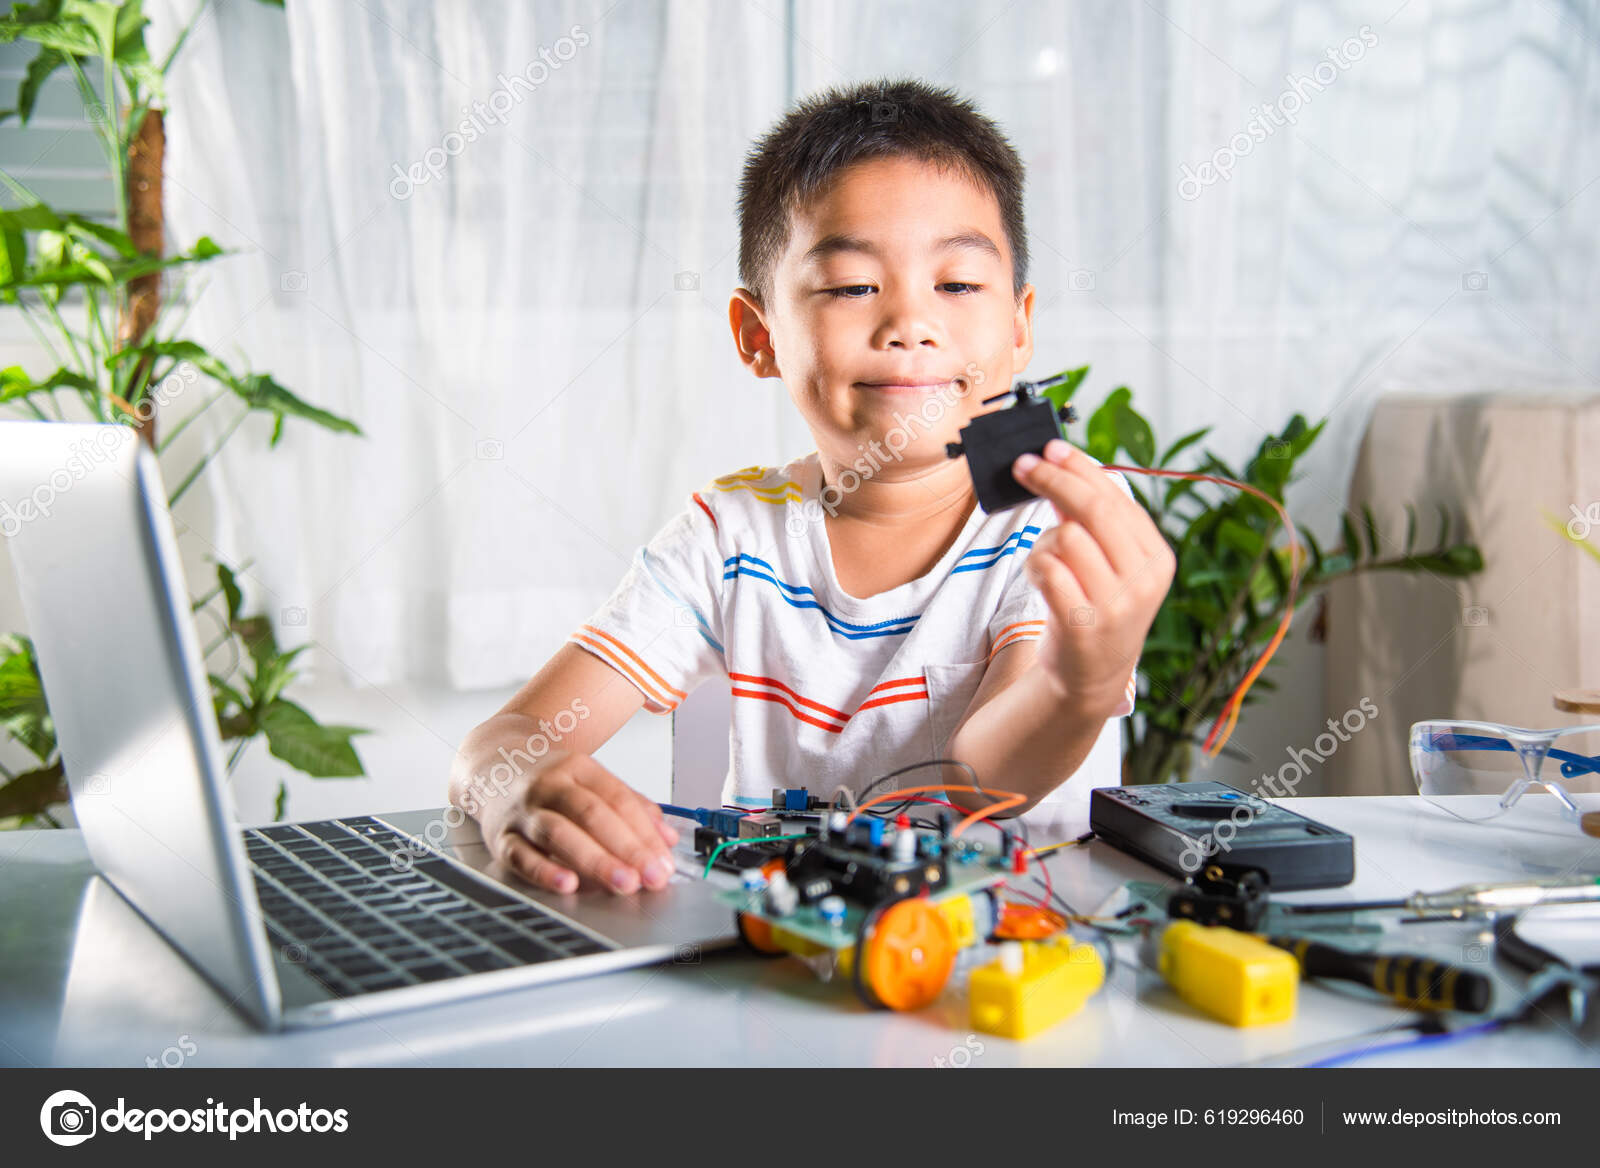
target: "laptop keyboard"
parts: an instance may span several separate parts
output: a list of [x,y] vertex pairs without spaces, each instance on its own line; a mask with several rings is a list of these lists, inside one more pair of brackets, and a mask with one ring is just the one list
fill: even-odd
[[370,816],[337,820],[249,829],[243,835],[270,942],[287,960],[299,964],[336,996],[345,997],[511,967],[611,951],[608,947],[535,905],[483,883]]

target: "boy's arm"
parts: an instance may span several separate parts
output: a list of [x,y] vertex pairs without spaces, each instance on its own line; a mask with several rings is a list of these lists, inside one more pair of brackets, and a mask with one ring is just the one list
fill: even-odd
[[[1027,803],[1005,814],[1020,814],[1070,778],[1086,758],[1106,721],[1126,701],[1126,687],[1148,631],[1169,589],[1176,565],[1170,547],[1140,506],[1092,460],[1058,439],[1046,446],[1046,458],[1023,456],[1014,469],[1018,480],[1052,503],[1061,522],[1036,540],[1024,568],[1049,608],[1044,635],[1036,641],[1016,641],[996,652],[966,714],[951,736],[946,754],[972,765],[986,786],[1025,795]],[[985,802],[981,797],[954,793],[953,801],[975,810]]]
[[[1039,641],[1012,642],[995,654],[965,715],[951,736],[946,755],[972,765],[984,787],[1024,794],[1027,803],[1002,813],[1004,817],[1025,812],[1075,774],[1095,744],[1110,710],[1098,714],[1070,700],[1040,675],[1038,665]],[[987,802],[980,796],[959,792],[950,794],[951,801],[975,811]],[[947,775],[949,781],[965,784],[971,780]]]
[[643,695],[608,664],[569,642],[497,713],[470,731],[459,747],[449,778],[449,800],[476,820],[492,854],[529,883],[556,891],[573,891],[581,878],[623,893],[666,884],[673,867],[667,849],[678,839],[656,804],[620,780],[591,757],[643,704]]

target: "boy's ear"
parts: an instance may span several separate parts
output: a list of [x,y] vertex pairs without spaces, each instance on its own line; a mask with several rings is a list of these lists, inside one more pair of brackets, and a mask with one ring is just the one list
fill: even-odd
[[760,305],[753,293],[743,288],[736,288],[730,300],[729,309],[729,321],[741,362],[758,377],[781,377],[772,343],[770,333]]
[[1014,374],[1020,374],[1030,361],[1033,353],[1033,341],[1032,318],[1035,300],[1035,290],[1033,284],[1024,285],[1021,295],[1017,299],[1014,320],[1013,351],[1012,369]]

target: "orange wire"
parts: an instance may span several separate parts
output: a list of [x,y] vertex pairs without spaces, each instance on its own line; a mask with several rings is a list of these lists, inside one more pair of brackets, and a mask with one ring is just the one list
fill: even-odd
[[958,823],[952,831],[949,838],[956,839],[971,825],[996,812],[1008,809],[1026,802],[1026,796],[1013,792],[1000,791],[973,786],[928,785],[887,792],[858,804],[846,820],[847,824],[868,807],[884,802],[899,801],[908,795],[934,791],[953,792],[962,791],[990,795],[1007,796],[969,815]]
[[1214,483],[1238,488],[1264,500],[1278,512],[1288,533],[1292,566],[1287,588],[1287,608],[1265,650],[1230,694],[1203,745],[1203,751],[1210,757],[1216,757],[1233,732],[1246,695],[1282,643],[1290,627],[1299,583],[1304,569],[1298,532],[1282,504],[1267,493],[1249,484],[1215,475],[1132,466],[1101,464],[1104,470]]

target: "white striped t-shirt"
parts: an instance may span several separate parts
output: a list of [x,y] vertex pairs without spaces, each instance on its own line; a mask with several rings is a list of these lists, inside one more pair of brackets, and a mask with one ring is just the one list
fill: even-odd
[[[1005,645],[1041,637],[1049,610],[1021,568],[1036,537],[1057,521],[1052,504],[1041,498],[990,516],[977,506],[940,561],[922,577],[865,599],[845,594],[837,580],[819,496],[822,471],[813,452],[778,468],[750,467],[711,481],[636,556],[618,588],[570,640],[609,663],[640,690],[651,713],[670,713],[699,683],[726,674],[733,692],[729,766],[722,801],[767,804],[773,787],[805,787],[826,798],[841,783],[858,792],[874,778],[894,769],[939,755],[972,701],[990,659]],[[881,789],[918,785],[940,777],[932,771],[906,775]],[[1134,677],[1130,674],[1126,698],[1113,717],[1132,712]],[[985,785],[1004,788],[1003,776],[979,776]]]

